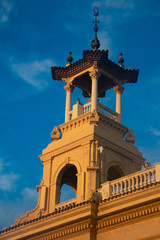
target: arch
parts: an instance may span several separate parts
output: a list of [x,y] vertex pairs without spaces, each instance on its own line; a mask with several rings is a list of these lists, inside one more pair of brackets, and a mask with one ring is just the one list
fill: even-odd
[[53,171],[56,173],[53,177],[52,180],[53,185],[54,184],[56,184],[57,180],[57,178],[60,172],[66,165],[70,164],[75,166],[77,170],[77,174],[80,174],[81,172],[81,167],[79,162],[75,160],[69,158],[68,161],[66,160],[60,164],[58,168],[56,168],[58,169]]
[[128,172],[124,165],[124,161],[123,163],[119,158],[119,160],[115,161],[117,160],[111,160],[107,165],[105,169],[105,171],[107,175],[107,181],[111,181],[115,179],[119,178],[128,174]]
[[113,180],[121,177],[124,176],[124,173],[121,168],[117,165],[113,166],[112,166],[108,169],[107,176],[107,181],[112,181]]
[[65,164],[65,166],[63,166],[59,172],[59,173],[56,180],[56,197],[55,202],[56,204],[60,203],[60,195],[61,187],[65,184],[71,187],[72,187],[72,188],[75,192],[76,194],[77,192],[77,174],[78,172],[76,166],[72,164],[68,163],[69,164]]

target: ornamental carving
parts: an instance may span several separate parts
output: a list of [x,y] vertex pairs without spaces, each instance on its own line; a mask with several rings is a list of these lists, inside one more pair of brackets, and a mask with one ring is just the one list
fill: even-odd
[[51,134],[50,133],[51,137],[51,140],[54,141],[61,139],[60,138],[60,131],[58,127],[56,126],[53,130]]
[[90,124],[98,124],[100,118],[99,117],[98,113],[94,110],[91,114],[90,117]]
[[65,91],[68,92],[73,92],[74,88],[75,88],[72,84],[68,83],[66,83],[68,84],[64,86]]
[[123,85],[118,85],[114,87],[114,92],[115,90],[116,94],[122,94],[125,88],[123,87],[121,86]]
[[94,68],[89,74],[89,77],[90,75],[91,79],[95,79],[98,80],[101,75],[100,71],[99,70]]
[[131,128],[130,128],[127,133],[125,140],[127,142],[134,144],[135,142],[135,136]]
[[92,191],[90,192],[91,198],[90,196],[90,201],[92,201],[98,204],[102,199],[102,194],[99,192]]

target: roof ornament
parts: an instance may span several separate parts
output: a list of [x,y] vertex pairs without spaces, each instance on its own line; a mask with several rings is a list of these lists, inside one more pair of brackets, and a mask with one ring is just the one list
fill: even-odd
[[122,52],[120,52],[120,56],[118,60],[119,66],[124,68],[123,62],[124,64],[124,59],[122,57]]
[[72,55],[71,57],[72,52],[70,50],[69,55],[67,58],[68,64],[66,64],[66,67],[71,65],[71,64],[73,60]]
[[100,47],[100,43],[97,37],[98,28],[97,24],[100,23],[97,19],[97,18],[99,15],[99,11],[97,7],[94,7],[93,10],[95,19],[96,20],[92,22],[95,23],[94,29],[95,35],[95,36],[91,43],[91,47],[92,47],[94,51],[98,49]]

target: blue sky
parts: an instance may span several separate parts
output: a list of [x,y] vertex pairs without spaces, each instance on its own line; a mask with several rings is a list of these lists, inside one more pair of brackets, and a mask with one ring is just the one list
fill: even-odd
[[[93,20],[93,6],[99,6],[100,20],[98,36],[101,44],[100,49],[109,49],[109,58],[116,63],[121,51],[125,60],[124,67],[140,69],[138,83],[125,85],[125,90],[123,94],[123,124],[132,129],[136,136],[136,146],[144,153],[144,157],[153,164],[159,161],[160,149],[160,128],[159,124],[160,110],[160,70],[159,63],[160,49],[159,45],[160,41],[160,0],[106,0],[102,1],[48,0],[0,0],[0,109],[0,224],[0,228],[11,225],[17,217],[34,208],[37,202],[36,186],[42,178],[43,167],[38,156],[42,154],[42,150],[50,143],[50,133],[54,127],[64,122],[65,96],[64,83],[51,80],[51,65],[65,66],[68,53],[71,49],[74,62],[82,57],[82,49],[90,49],[90,43],[94,36],[92,20]],[[113,90],[109,90],[106,94],[106,98],[100,101],[115,110],[115,94]],[[86,100],[81,98],[81,90],[75,90],[73,96],[73,104],[78,96],[84,104]]]

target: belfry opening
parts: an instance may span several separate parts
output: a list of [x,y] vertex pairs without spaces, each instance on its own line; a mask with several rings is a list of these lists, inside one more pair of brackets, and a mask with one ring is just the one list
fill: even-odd
[[[63,190],[63,193],[61,190],[64,185],[66,185],[72,188],[76,195],[77,191],[77,178],[76,173],[77,175],[77,170],[75,166],[72,164],[68,164],[64,167],[63,167],[58,175],[56,183],[56,203],[64,202],[66,198],[67,200],[71,197],[69,197],[69,192],[67,195],[67,191]],[[65,196],[61,195],[64,194],[65,194]]]

